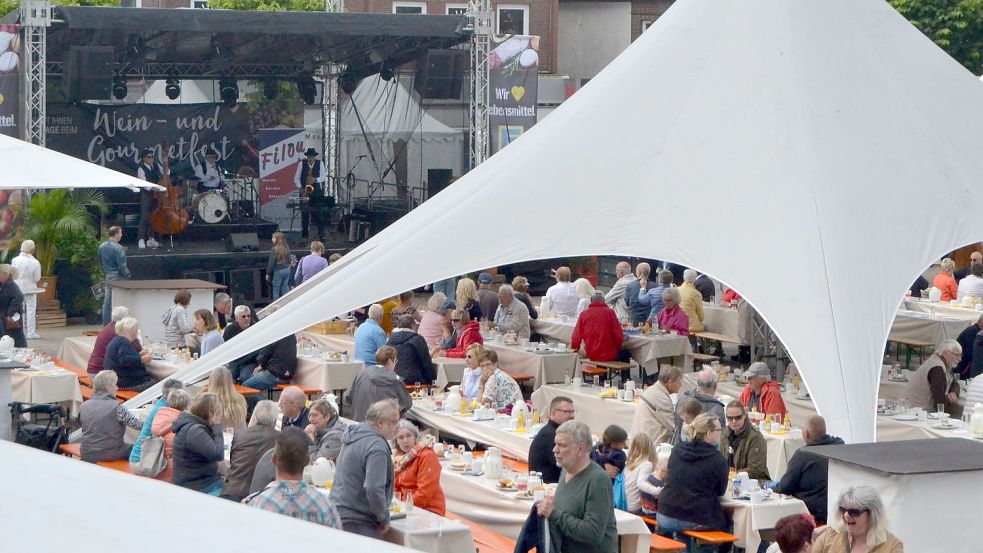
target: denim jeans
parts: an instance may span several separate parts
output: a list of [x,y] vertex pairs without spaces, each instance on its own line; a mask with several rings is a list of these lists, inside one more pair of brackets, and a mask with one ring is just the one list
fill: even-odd
[[[711,530],[708,526],[681,520],[667,516],[658,512],[656,517],[659,525],[658,529],[659,533],[685,543],[687,547],[687,551],[692,551],[692,539],[682,533],[687,530]],[[699,553],[714,553],[718,550],[717,546],[704,546],[699,549]]]
[[455,298],[456,291],[457,277],[449,277],[449,278],[439,281],[433,283],[433,293],[441,292],[449,299],[453,301]]
[[104,326],[111,321],[112,315],[112,285],[111,287],[108,282],[104,284],[105,288],[104,297],[102,308],[102,322]]
[[223,489],[224,483],[223,479],[218,479],[201,490],[199,490],[203,493],[213,496],[218,497]]
[[275,269],[272,278],[272,289],[271,291],[272,299],[275,300],[289,292],[290,288],[289,289],[290,267],[284,267],[282,268]]
[[268,390],[274,388],[279,382],[278,378],[268,371],[262,370],[243,382],[243,386],[259,390]]

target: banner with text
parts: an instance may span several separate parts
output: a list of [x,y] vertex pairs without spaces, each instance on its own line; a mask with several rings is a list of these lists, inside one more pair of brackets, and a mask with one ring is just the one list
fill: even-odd
[[293,221],[292,212],[286,205],[290,199],[296,199],[294,178],[299,162],[304,159],[305,143],[305,129],[277,129],[259,129],[259,163],[261,215],[263,219],[277,223],[281,230],[293,230],[290,226],[299,225],[299,220]]
[[20,138],[21,134],[19,115],[20,106],[19,97],[21,64],[20,59],[21,48],[20,25],[4,24],[0,26],[0,134]]
[[493,49],[489,56],[489,77],[490,99],[489,112],[490,154],[493,154],[507,145],[537,122],[538,72],[538,53],[540,37],[525,35],[494,36],[491,45]]

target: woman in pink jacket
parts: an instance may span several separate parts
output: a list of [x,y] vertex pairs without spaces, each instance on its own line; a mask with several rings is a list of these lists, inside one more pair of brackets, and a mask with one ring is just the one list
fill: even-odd
[[167,405],[160,408],[154,418],[151,430],[154,437],[163,437],[165,444],[165,458],[170,459],[172,455],[173,442],[175,434],[172,430],[172,424],[183,411],[185,411],[190,403],[190,395],[183,389],[178,389],[170,392],[167,397]]

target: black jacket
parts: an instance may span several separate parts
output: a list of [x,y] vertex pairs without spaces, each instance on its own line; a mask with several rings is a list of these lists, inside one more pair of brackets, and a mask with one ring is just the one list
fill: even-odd
[[431,359],[428,346],[425,339],[416,332],[405,330],[393,331],[388,343],[397,350],[397,358],[395,372],[407,384],[419,383],[428,385],[436,379],[436,371]]
[[221,424],[210,427],[203,420],[189,412],[182,412],[171,426],[175,434],[173,445],[173,471],[172,482],[177,485],[199,491],[204,489],[219,479],[218,464],[224,457],[224,441]]
[[658,507],[660,513],[680,520],[703,525],[711,529],[723,530],[727,523],[719,498],[727,491],[728,467],[726,461],[717,448],[704,441],[685,441],[673,448],[668,463],[669,478],[658,499]]
[[273,374],[283,383],[289,383],[297,369],[297,345],[296,336],[291,333],[285,337],[262,348],[257,357],[258,364],[262,365],[263,369]]
[[[233,375],[236,375],[240,369],[247,366],[251,367],[255,367],[257,363],[257,358],[260,351],[253,351],[229,363],[228,366]],[[226,343],[244,331],[235,320],[226,326],[223,331],[223,338]]]
[[841,438],[828,435],[824,435],[817,443],[801,448],[794,453],[788,465],[787,471],[774,489],[778,493],[791,495],[803,501],[812,515],[820,522],[827,522],[827,516],[828,458],[815,454],[812,450],[816,447],[827,445],[845,444]]
[[528,457],[529,469],[536,472],[542,472],[543,483],[557,483],[560,476],[561,470],[556,464],[555,457],[553,452],[555,433],[559,425],[550,419],[547,424],[541,428],[530,445]]
[[290,426],[294,426],[303,430],[309,425],[309,408],[305,407],[293,422],[284,414],[282,418],[281,429],[284,429]]
[[953,369],[954,373],[959,374],[965,379],[969,377],[970,370],[974,356],[973,348],[976,337],[980,330],[977,324],[972,324],[961,331],[956,340],[961,345],[962,349],[961,359]]
[[0,319],[6,316],[12,316],[17,313],[23,313],[24,296],[18,286],[14,281],[13,278],[9,278],[6,283],[0,285]]

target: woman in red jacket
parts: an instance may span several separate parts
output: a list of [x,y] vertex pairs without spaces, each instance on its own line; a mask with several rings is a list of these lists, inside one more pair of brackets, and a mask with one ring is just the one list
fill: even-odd
[[[473,343],[483,344],[483,339],[480,333],[479,324],[478,320],[470,320],[467,310],[457,309],[452,312],[451,319],[454,329],[457,333],[456,347],[445,351],[442,355],[452,358],[464,358],[467,348]],[[435,358],[440,356],[439,350]]]
[[395,438],[397,449],[394,455],[395,491],[405,499],[408,493],[413,493],[413,505],[443,516],[446,512],[445,497],[440,485],[441,465],[431,447],[418,444],[420,436],[418,428],[406,419],[399,421]]

